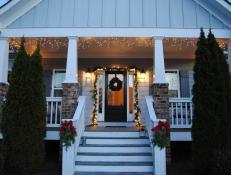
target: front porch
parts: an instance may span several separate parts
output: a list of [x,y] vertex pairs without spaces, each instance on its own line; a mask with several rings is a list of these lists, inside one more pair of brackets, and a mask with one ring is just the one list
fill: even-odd
[[[45,71],[45,77],[47,100],[47,111],[48,115],[47,120],[47,139],[59,139],[58,131],[61,120],[68,116],[63,116],[62,107],[63,82],[78,82],[80,85],[79,94],[87,97],[86,102],[87,107],[86,114],[85,125],[91,124],[92,108],[93,107],[92,94],[94,79],[94,75],[91,71],[96,68],[104,68],[98,72],[97,89],[97,121],[102,122],[107,121],[105,112],[108,100],[107,88],[105,80],[106,76],[106,68],[115,69],[124,69],[126,79],[123,80],[125,88],[123,93],[125,97],[123,102],[126,112],[124,113],[125,121],[130,122],[134,121],[134,73],[130,68],[131,66],[140,68],[139,83],[139,103],[141,110],[141,121],[145,124],[145,115],[146,109],[145,96],[150,96],[151,86],[154,83],[169,83],[169,120],[171,125],[172,131],[171,137],[175,140],[184,140],[184,133],[190,134],[190,129],[192,125],[192,110],[191,91],[193,83],[193,78],[192,71],[194,60],[194,52],[196,45],[196,40],[192,38],[166,38],[156,37],[152,38],[148,37],[113,37],[79,38],[71,37],[67,38],[26,38],[26,44],[28,52],[32,52],[38,41],[40,43]],[[13,50],[18,46],[19,38],[10,38],[10,69],[13,62]],[[224,47],[226,46],[226,40],[220,40],[220,44]],[[186,140],[191,140],[191,136],[187,135]]]

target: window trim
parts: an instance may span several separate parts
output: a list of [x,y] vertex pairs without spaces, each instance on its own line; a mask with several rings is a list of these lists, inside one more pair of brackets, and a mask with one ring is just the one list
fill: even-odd
[[52,87],[51,96],[54,97],[54,91],[57,90],[61,90],[64,88],[55,88],[54,85],[55,73],[59,71],[62,72],[64,72],[65,74],[66,70],[64,69],[53,69],[52,72],[52,81],[51,85]]
[[180,86],[180,73],[179,75],[180,71],[179,69],[165,69],[165,73],[172,72],[176,72],[177,76],[178,92],[178,97],[176,98],[180,98],[181,91]]

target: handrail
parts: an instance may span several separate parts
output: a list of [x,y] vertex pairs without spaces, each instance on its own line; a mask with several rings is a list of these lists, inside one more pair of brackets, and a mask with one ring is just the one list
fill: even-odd
[[75,143],[70,146],[67,150],[64,147],[63,149],[62,170],[62,174],[65,175],[73,175],[75,170],[75,157],[77,154],[77,150],[79,146],[80,142],[85,126],[85,111],[86,97],[84,96],[79,96],[78,100],[78,104],[76,110],[72,119],[64,119],[61,121],[73,121],[73,123],[77,131],[77,135],[75,138]]
[[148,114],[145,115],[146,126],[145,126],[147,130],[149,139],[151,143],[153,158],[153,173],[155,174],[166,175],[166,150],[164,147],[161,151],[159,147],[153,145],[152,140],[153,135],[152,130],[151,132],[152,127],[156,126],[160,120],[163,121],[167,121],[164,119],[158,119],[155,113],[154,106],[154,101],[152,96],[145,96],[147,109],[146,111],[148,111]]

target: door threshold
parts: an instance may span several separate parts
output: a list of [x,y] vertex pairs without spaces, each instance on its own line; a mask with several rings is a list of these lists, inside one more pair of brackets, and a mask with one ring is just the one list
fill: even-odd
[[109,127],[113,126],[126,127],[135,127],[135,123],[133,122],[98,122],[98,126]]

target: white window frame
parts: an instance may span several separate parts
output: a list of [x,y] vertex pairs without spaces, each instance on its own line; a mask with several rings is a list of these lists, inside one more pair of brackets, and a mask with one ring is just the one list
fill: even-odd
[[181,93],[180,88],[180,80],[179,69],[167,69],[166,68],[165,73],[172,72],[176,72],[177,76],[178,92],[178,97],[176,98],[180,98],[180,93],[181,95],[180,91]]
[[64,88],[60,87],[62,88],[55,88],[54,85],[55,73],[61,71],[59,72],[64,72],[65,74],[66,70],[64,69],[53,69],[52,72],[52,89],[51,96],[54,97],[54,91],[57,90],[61,90]]

